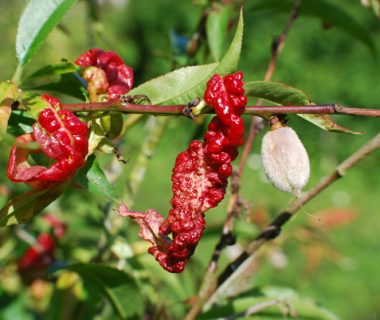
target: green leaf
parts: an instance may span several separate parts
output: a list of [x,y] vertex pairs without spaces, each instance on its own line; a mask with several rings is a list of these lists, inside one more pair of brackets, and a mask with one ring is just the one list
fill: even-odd
[[31,0],[28,4],[21,17],[19,22],[16,39],[16,54],[20,66],[24,66],[28,63],[39,47],[44,41],[48,35],[61,20],[65,14],[76,1],[77,0]]
[[78,67],[71,63],[67,62],[63,62],[61,63],[48,65],[36,71],[25,80],[26,81],[34,80],[34,79],[42,77],[53,76],[71,73],[78,71]]
[[46,101],[39,95],[26,92],[22,98],[22,106],[23,112],[26,117],[30,117],[37,120],[40,112],[44,109],[48,107],[49,107],[49,103]]
[[363,134],[363,132],[355,131],[345,127],[339,125],[334,122],[331,116],[324,114],[326,115],[310,114],[298,114],[298,116],[304,119],[322,129],[327,131],[344,133],[357,135],[359,134]]
[[207,43],[214,61],[218,61],[221,59],[224,46],[227,35],[228,24],[229,18],[231,11],[231,7],[217,3],[212,6],[211,12],[208,14],[206,23]]
[[12,110],[12,105],[17,99],[18,95],[18,91],[17,87],[14,83],[10,82],[2,82],[0,85],[0,141],[1,141],[7,130],[9,118],[10,118]]
[[131,95],[143,94],[148,96],[150,100],[153,104],[175,104],[186,103],[203,94],[204,85],[214,73],[219,63],[213,63],[213,64],[194,66],[181,68],[169,73],[151,80],[131,90],[128,94]]
[[244,23],[243,18],[243,13],[241,9],[237,28],[234,37],[228,49],[220,63],[220,65],[216,68],[215,72],[224,75],[237,70],[241,52],[243,36]]
[[85,287],[89,287],[93,290],[96,290],[110,302],[115,312],[121,320],[137,316],[142,317],[144,310],[143,298],[135,281],[135,280],[124,272],[104,265],[86,264],[76,264],[63,268],[76,272],[83,279]]
[[302,91],[293,87],[288,86],[278,82],[264,81],[255,81],[251,82],[247,82],[244,87],[246,95],[257,98],[266,100],[279,105],[283,105],[287,106],[292,105],[310,105],[311,102],[308,96]]
[[244,313],[250,308],[256,305],[263,305],[267,302],[273,302],[274,306],[269,306],[249,317],[244,317],[244,319],[249,319],[262,320],[260,319],[277,320],[284,319],[292,311],[297,315],[296,318],[300,320],[312,319],[315,320],[338,320],[339,318],[330,311],[319,305],[310,299],[299,295],[298,293],[288,288],[266,287],[260,290],[251,290],[231,299],[225,300],[218,300],[218,305],[209,311],[199,316],[199,320],[215,319],[228,316],[239,313]]
[[109,199],[116,200],[115,192],[113,187],[112,187],[99,164],[94,155],[91,155],[87,160],[84,168],[80,170],[77,176],[77,182],[84,187],[90,192],[98,196],[105,197]]
[[[248,96],[266,100],[275,104],[287,106],[308,105],[312,104],[308,96],[302,91],[296,88],[291,87],[278,82],[262,81],[255,81],[253,82],[247,82],[244,87]],[[335,123],[329,115],[311,114],[297,114],[297,115],[322,129],[328,131],[355,134],[361,134],[361,132],[354,131],[339,125]]]
[[83,101],[85,97],[83,93],[81,88],[83,88],[83,84],[78,76],[74,73],[65,73],[60,76],[58,81],[40,85],[34,86],[36,85],[27,86],[26,84],[25,88],[29,90],[48,91],[52,91],[60,93],[77,98]]
[[62,194],[66,188],[68,184],[68,182],[56,184],[48,189],[40,190],[32,190],[24,193],[14,198],[10,199],[4,207],[0,209],[0,226],[5,226],[14,224],[25,223],[32,219],[36,215]]
[[[314,17],[322,19],[323,21],[336,27],[347,33],[354,38],[367,46],[373,54],[375,51],[374,41],[370,35],[370,30],[359,22],[346,11],[342,5],[338,5],[332,1],[324,0],[301,0],[300,14]],[[288,0],[264,0],[250,7],[250,9],[256,12],[263,10],[274,10],[280,12],[289,13],[293,5],[294,1]]]
[[371,6],[374,12],[377,17],[380,17],[380,0],[371,0],[370,3]]
[[208,80],[216,73],[223,75],[232,72],[237,69],[242,45],[243,27],[243,17],[241,12],[237,28],[231,44],[221,62],[217,62],[212,64],[187,67],[176,70],[167,74],[151,80],[131,90],[127,95],[135,95],[142,94],[147,95],[153,104],[185,104],[197,97],[202,97]]

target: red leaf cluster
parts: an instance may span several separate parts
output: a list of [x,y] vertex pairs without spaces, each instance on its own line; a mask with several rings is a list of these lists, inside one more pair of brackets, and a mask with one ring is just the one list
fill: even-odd
[[45,232],[39,234],[34,244],[28,248],[18,261],[18,270],[24,281],[28,283],[36,279],[44,276],[47,269],[56,261],[55,254],[57,239],[63,238],[65,236],[67,229],[67,225],[57,217],[51,214],[47,214],[42,217],[49,227],[49,233]]
[[120,98],[120,95],[127,93],[133,86],[134,74],[132,69],[124,63],[120,56],[113,52],[112,51],[106,52],[98,48],[94,48],[89,50],[88,50],[75,61],[75,64],[84,68],[85,68],[82,75],[88,84],[88,90],[91,101],[97,101],[101,100],[102,95],[106,94],[105,100],[109,100]]
[[[16,144],[12,147],[9,160],[7,174],[9,179],[15,182],[25,182],[39,189],[46,188],[52,183],[64,182],[73,175],[81,167],[85,164],[85,160],[88,150],[88,131],[87,124],[79,120],[71,111],[62,109],[62,105],[58,99],[44,94],[42,98],[48,102],[50,106],[41,111],[38,118],[38,122],[33,125],[33,132],[19,136],[16,140]],[[47,157],[57,161],[49,167],[38,165],[29,165],[28,158],[32,152],[34,153],[43,152]],[[40,147],[36,150],[29,149],[32,142],[37,142]]]
[[238,153],[237,148],[244,143],[244,125],[241,115],[244,111],[247,100],[244,93],[241,71],[224,77],[215,74],[209,81],[204,97],[207,104],[215,109],[216,115],[209,125],[205,137],[205,142],[197,141],[192,141],[188,149],[179,154],[176,160],[172,175],[172,186],[173,196],[171,200],[172,207],[166,220],[155,210],[149,209],[146,213],[131,211],[124,205],[119,206],[119,213],[124,216],[128,216],[135,220],[140,226],[140,236],[152,244],[148,251],[153,255],[163,268],[170,272],[182,272],[193,253],[205,229],[204,213],[209,209],[217,206],[224,197],[228,178],[232,172],[231,161],[237,157]]
[[41,233],[38,237],[34,246],[28,248],[28,249],[18,262],[18,267],[21,272],[30,269],[42,270],[46,270],[47,267],[51,265],[54,260],[55,241],[51,235],[47,233]]

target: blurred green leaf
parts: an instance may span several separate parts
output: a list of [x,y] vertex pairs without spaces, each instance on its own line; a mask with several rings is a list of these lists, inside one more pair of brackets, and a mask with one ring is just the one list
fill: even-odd
[[378,17],[380,17],[380,0],[361,0],[362,5],[369,7],[373,10],[374,14]]
[[105,197],[109,199],[116,200],[115,192],[113,186],[109,182],[98,162],[95,157],[96,156],[92,155],[87,158],[86,165],[79,172],[76,177],[76,181],[90,192],[98,196]]
[[16,100],[18,95],[18,91],[17,87],[14,83],[10,82],[2,82],[0,85],[0,142],[6,133],[10,116],[12,111],[12,105]]
[[48,35],[61,20],[65,14],[76,1],[77,0],[31,0],[28,4],[21,17],[19,22],[16,39],[16,54],[20,66],[24,66],[28,63],[39,47],[44,41]]
[[208,14],[207,19],[206,26],[207,40],[210,51],[214,61],[218,61],[221,59],[224,46],[227,35],[228,24],[231,11],[231,7],[217,3],[212,6],[211,12]]
[[32,190],[24,193],[9,200],[7,204],[2,208],[0,210],[0,226],[5,226],[14,224],[25,223],[32,219],[36,215],[62,194],[66,188],[69,182],[63,183],[58,183],[46,189],[42,190]]
[[275,305],[266,308],[249,317],[243,316],[238,318],[261,320],[262,319],[281,320],[294,313],[299,320],[338,320],[339,318],[334,314],[316,303],[310,299],[302,296],[293,290],[288,288],[271,287],[267,287],[260,290],[251,290],[233,298],[223,301],[218,300],[218,304],[209,311],[196,318],[200,320],[224,318],[229,316],[246,312],[250,308],[256,305],[263,305],[267,302],[273,302]]
[[75,264],[64,268],[78,273],[84,281],[84,286],[96,290],[110,302],[115,312],[120,319],[142,317],[144,310],[143,298],[135,281],[135,280],[124,272],[104,265],[86,264]]
[[[302,91],[296,88],[288,86],[278,82],[264,81],[256,81],[252,82],[247,82],[244,87],[248,96],[266,100],[275,104],[287,106],[306,105],[310,105],[312,104],[308,96]],[[354,131],[339,125],[335,123],[329,115],[311,114],[296,114],[300,117],[310,122],[320,128],[327,131],[355,134],[361,134],[361,132]]]
[[243,17],[241,12],[238,25],[232,42],[221,62],[205,65],[194,66],[182,68],[146,82],[136,88],[131,90],[128,94],[133,95],[143,94],[148,96],[153,104],[185,104],[197,97],[203,96],[204,90],[209,79],[216,73],[224,75],[237,69],[242,45],[243,27]]
[[[327,25],[335,26],[347,33],[354,38],[364,44],[374,53],[375,49],[374,43],[368,28],[364,26],[348,13],[343,6],[327,0],[301,0],[300,14],[320,18]],[[256,12],[263,10],[276,10],[274,11],[289,13],[293,5],[294,1],[288,0],[261,0],[263,1],[254,4],[250,8]]]
[[380,1],[378,0],[371,0],[371,2],[370,3],[373,10],[376,16],[380,17]]

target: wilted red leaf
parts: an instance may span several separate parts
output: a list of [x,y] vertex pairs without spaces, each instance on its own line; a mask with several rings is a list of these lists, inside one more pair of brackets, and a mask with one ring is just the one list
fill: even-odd
[[314,227],[329,230],[335,229],[352,222],[353,220],[357,218],[358,214],[357,210],[350,208],[328,208],[318,212],[313,215],[316,216],[320,219],[316,219],[315,217],[310,218],[309,223]]

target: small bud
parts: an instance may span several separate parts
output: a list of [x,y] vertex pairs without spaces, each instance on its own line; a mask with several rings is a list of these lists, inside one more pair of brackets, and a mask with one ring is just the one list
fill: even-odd
[[291,127],[277,127],[273,131],[267,132],[263,138],[261,152],[261,158],[266,175],[275,187],[282,191],[293,193],[294,195],[299,196],[301,190],[306,184],[308,180],[310,172],[310,167],[309,158],[303,145],[296,133]]

